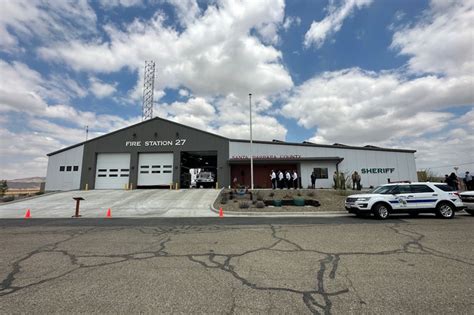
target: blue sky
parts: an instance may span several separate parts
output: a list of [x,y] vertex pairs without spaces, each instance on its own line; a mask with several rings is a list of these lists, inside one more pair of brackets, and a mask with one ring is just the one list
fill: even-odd
[[46,175],[47,153],[84,140],[87,124],[93,137],[140,121],[144,60],[156,61],[155,115],[234,138],[248,138],[248,93],[253,93],[255,106],[254,136],[265,140],[278,139],[297,142],[342,143],[415,149],[418,169],[430,168],[437,173],[451,172],[458,164],[460,173],[466,170],[474,171],[473,49],[474,9],[471,1],[419,0],[378,1],[374,0],[301,0],[217,1],[173,0],[50,1],[2,0],[0,6],[0,123],[2,179]]

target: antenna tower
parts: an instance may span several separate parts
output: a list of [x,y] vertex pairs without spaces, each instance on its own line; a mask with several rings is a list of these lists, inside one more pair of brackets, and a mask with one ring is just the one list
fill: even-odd
[[155,67],[155,61],[145,61],[144,78],[143,94],[142,117],[142,121],[153,118],[154,91]]

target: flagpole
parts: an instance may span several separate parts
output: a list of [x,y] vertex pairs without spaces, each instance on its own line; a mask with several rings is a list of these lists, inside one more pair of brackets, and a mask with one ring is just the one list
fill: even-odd
[[254,181],[253,162],[253,144],[252,125],[252,105],[251,98],[252,94],[250,92],[249,94],[249,98],[250,116],[250,159],[251,179],[251,190],[255,189],[254,188]]

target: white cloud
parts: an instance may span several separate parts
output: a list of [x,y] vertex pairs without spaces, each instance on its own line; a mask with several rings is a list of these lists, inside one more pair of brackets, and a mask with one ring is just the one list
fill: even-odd
[[141,72],[144,60],[155,60],[157,66],[156,85],[157,89],[186,87],[195,95],[211,96],[238,93],[275,94],[292,87],[292,80],[281,61],[281,53],[273,47],[265,45],[257,38],[250,35],[250,30],[256,30],[263,40],[271,41],[275,40],[277,26],[283,22],[284,12],[284,1],[248,1],[238,2],[224,1],[211,5],[181,33],[175,29],[162,25],[165,18],[159,11],[150,21],[135,20],[123,30],[110,25],[105,27],[111,42],[98,40],[86,41],[77,40],[60,43],[39,49],[40,56],[52,62],[63,61],[77,71],[92,71],[110,73],[125,68]]
[[394,34],[391,46],[394,49],[399,49],[401,55],[408,55],[410,58],[408,64],[409,69],[417,73],[433,73],[453,75],[472,75],[474,72],[474,47],[473,43],[474,37],[473,33],[474,25],[474,6],[472,1],[466,1],[444,0],[442,1],[432,1],[430,10],[426,12],[424,17],[416,24],[403,28]]
[[109,9],[114,7],[121,6],[126,8],[134,6],[140,6],[144,4],[142,0],[99,0],[100,5],[105,8]]
[[44,1],[32,0],[17,0],[13,1],[2,1],[0,13],[0,47],[6,51],[12,52],[19,49],[19,41],[33,38],[40,41],[63,40],[69,40],[85,34],[94,34],[97,20],[95,13],[86,0],[66,0],[60,1],[48,0]]
[[358,69],[349,69],[341,71],[328,72],[309,80],[295,90],[295,93],[282,108],[283,115],[297,119],[299,124],[307,128],[318,128],[314,140],[329,142],[345,142],[357,144],[381,142],[387,139],[408,136],[419,136],[432,132],[438,131],[448,123],[453,115],[438,111],[450,107],[468,105],[474,102],[471,91],[472,85],[469,77],[449,78],[444,78],[429,76],[409,80],[397,73],[386,72],[381,73],[369,72]]
[[291,16],[287,16],[284,21],[282,26],[284,30],[287,30],[294,25],[297,26],[299,26],[301,23],[301,18],[296,16],[296,17]]
[[196,0],[165,0],[173,5],[176,11],[177,16],[182,26],[187,26],[193,22],[194,22],[201,12],[198,4]]
[[90,86],[90,90],[98,99],[110,96],[116,92],[116,87],[117,83],[109,84],[105,83],[98,79],[94,77],[89,78]]
[[317,48],[320,48],[324,43],[328,37],[338,32],[342,26],[344,21],[354,10],[363,8],[365,6],[369,6],[373,0],[343,0],[343,2],[338,8],[335,4],[335,1],[331,0],[329,6],[325,9],[328,11],[328,15],[321,21],[313,21],[309,29],[306,33],[304,43],[305,47],[309,47],[313,45]]

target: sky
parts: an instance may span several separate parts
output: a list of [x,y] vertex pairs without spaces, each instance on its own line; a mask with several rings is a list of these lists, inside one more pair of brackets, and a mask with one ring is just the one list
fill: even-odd
[[143,76],[145,60],[153,60],[156,64],[154,115],[232,138],[249,138],[249,118],[248,94],[252,93],[254,139],[298,142],[307,141],[324,144],[372,145],[393,148],[414,149],[418,171],[427,169],[436,174],[474,170],[474,2],[449,0],[278,0],[94,0],[0,0],[0,178],[10,179],[46,175],[47,153],[86,140],[85,126],[89,127],[89,139],[141,121]]

